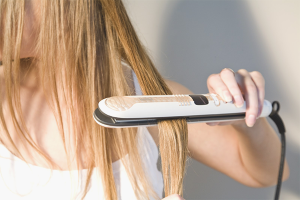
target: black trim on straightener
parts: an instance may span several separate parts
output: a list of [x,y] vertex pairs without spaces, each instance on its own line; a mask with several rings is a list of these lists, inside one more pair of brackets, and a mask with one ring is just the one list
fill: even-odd
[[187,122],[197,122],[208,121],[229,120],[244,119],[245,117],[245,113],[236,113],[226,114],[204,115],[199,115],[187,117],[183,116],[171,116],[167,117],[145,118],[120,118],[112,117],[103,113],[98,107],[94,112],[94,118],[100,123],[110,126],[138,126],[149,125],[153,125],[157,124],[159,120],[166,120],[171,119],[186,118]]

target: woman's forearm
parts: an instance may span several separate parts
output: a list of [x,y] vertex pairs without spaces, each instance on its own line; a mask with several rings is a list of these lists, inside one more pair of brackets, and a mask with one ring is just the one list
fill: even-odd
[[[249,127],[243,122],[232,124],[235,130],[237,130],[239,149],[240,154],[242,162],[245,168],[252,177],[264,186],[268,186],[276,184],[278,175],[280,158],[281,147],[281,143],[276,133],[265,118],[258,119],[253,127]],[[285,160],[284,172],[283,175],[283,180],[287,179],[289,175],[289,169],[287,164]]]

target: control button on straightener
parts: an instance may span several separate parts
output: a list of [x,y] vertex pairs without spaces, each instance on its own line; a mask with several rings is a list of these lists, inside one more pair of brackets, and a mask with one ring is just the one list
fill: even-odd
[[217,94],[210,93],[212,94],[209,95],[213,98],[214,102],[215,105],[218,106],[220,105],[220,101],[217,96]]
[[[199,106],[198,105],[200,106],[209,104],[209,100],[203,95],[194,94],[192,95],[188,95],[195,104],[195,105]],[[188,101],[190,101],[189,99]]]

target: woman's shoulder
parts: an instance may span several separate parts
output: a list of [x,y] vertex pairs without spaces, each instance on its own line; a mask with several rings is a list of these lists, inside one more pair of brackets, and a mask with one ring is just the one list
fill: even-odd
[[164,80],[174,95],[175,94],[193,94],[193,92],[183,85],[177,82],[171,80],[165,79]]

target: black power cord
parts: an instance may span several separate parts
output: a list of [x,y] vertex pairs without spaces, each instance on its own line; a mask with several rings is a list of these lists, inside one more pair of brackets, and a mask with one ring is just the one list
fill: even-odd
[[285,127],[283,122],[278,113],[280,108],[280,105],[278,101],[274,101],[272,104],[272,108],[273,108],[271,113],[269,116],[273,121],[276,125],[281,136],[281,154],[279,171],[275,195],[274,199],[277,200],[279,199],[280,191],[282,182],[282,178],[283,174],[284,164],[286,148],[285,131]]

